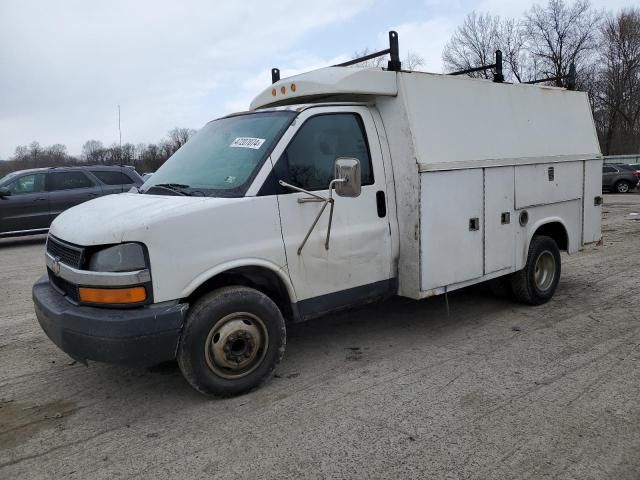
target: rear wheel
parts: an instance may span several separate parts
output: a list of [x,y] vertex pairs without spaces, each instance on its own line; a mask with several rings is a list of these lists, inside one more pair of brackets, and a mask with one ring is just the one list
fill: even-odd
[[561,265],[560,252],[556,243],[551,237],[541,236],[534,236],[530,244],[527,261],[525,267],[511,276],[511,286],[514,297],[521,302],[533,305],[539,305],[547,302],[552,298],[558,284],[561,272]]
[[221,288],[199,299],[192,308],[186,320],[178,350],[177,359],[183,375],[193,388],[204,394],[210,394],[224,397],[238,395],[252,390],[268,379],[283,356],[286,342],[285,322],[278,307],[268,296],[252,288],[238,286]]
[[615,185],[615,191],[618,193],[627,193],[630,191],[631,187],[630,183],[626,181],[623,180],[618,182]]

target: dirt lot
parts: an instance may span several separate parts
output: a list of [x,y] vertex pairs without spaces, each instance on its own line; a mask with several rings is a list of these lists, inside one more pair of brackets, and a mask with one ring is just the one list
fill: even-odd
[[4,307],[0,321],[0,478],[156,478],[519,478],[640,479],[640,214],[640,194],[606,196],[604,213],[605,244],[563,259],[563,277],[553,302],[533,309],[491,296],[477,287],[450,295],[451,318],[447,318],[442,297],[419,302],[400,299],[290,328],[287,352],[274,380],[255,393],[229,400],[208,400],[190,389],[174,364],[148,371],[91,363],[89,368],[73,362],[47,339],[34,318],[29,287],[43,272],[43,238],[0,241],[1,295]]

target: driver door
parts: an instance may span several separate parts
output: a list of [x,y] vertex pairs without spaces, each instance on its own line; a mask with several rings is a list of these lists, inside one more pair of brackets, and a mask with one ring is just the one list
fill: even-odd
[[49,227],[49,196],[45,189],[45,177],[46,173],[42,172],[22,174],[6,185],[12,195],[0,198],[0,233],[45,229]]
[[289,274],[297,294],[301,318],[309,318],[337,308],[367,302],[389,292],[391,288],[391,241],[389,219],[386,210],[386,186],[380,146],[371,114],[366,107],[322,107],[305,110],[295,121],[296,129],[284,136],[286,148],[273,153],[275,178],[325,197],[329,196],[329,183],[334,177],[335,160],[340,157],[358,158],[360,164],[362,188],[359,197],[339,197],[334,190],[332,195],[335,200],[328,249],[325,248],[331,206],[327,206],[300,252],[300,247],[323,203],[304,201],[310,196],[284,187],[278,195],[282,231]]

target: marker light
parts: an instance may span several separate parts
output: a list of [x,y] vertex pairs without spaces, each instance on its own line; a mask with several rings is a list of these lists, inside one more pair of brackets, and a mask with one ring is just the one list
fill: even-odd
[[294,92],[296,91],[296,84],[294,83],[292,83],[290,87],[291,91]]
[[106,289],[102,288],[95,288],[79,287],[79,298],[81,302],[97,304],[127,304],[140,303],[145,301],[147,297],[145,288],[140,286],[135,287]]
[[282,95],[286,94],[286,88],[287,87],[283,86],[281,88],[281,93]]
[[275,97],[277,93],[277,90],[274,88],[271,93],[273,94],[271,95]]

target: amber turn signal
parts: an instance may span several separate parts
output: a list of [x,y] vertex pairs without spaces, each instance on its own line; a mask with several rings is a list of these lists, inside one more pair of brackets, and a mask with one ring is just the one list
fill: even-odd
[[146,300],[147,296],[145,287],[138,286],[136,287],[110,289],[79,287],[79,297],[80,301],[85,303],[106,304],[127,304],[140,303]]

